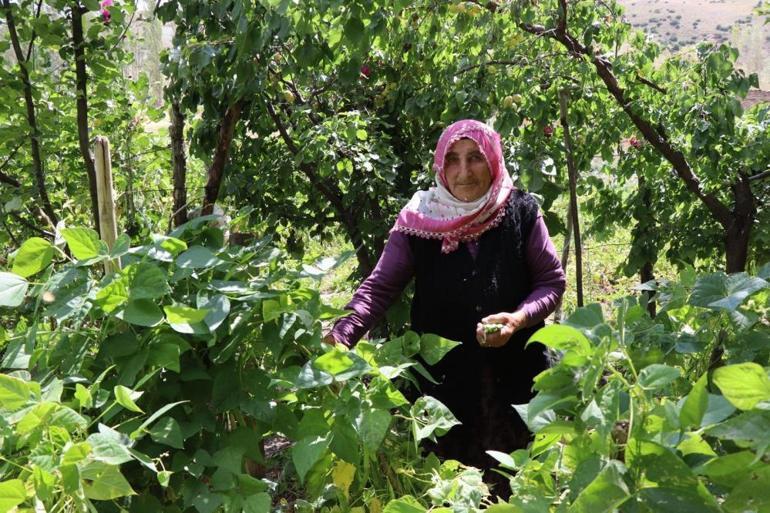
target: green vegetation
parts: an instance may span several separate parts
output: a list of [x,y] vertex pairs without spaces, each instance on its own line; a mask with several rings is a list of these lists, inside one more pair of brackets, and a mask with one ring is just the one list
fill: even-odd
[[[770,346],[770,210],[770,106],[740,107],[758,77],[738,69],[735,47],[701,42],[691,53],[673,54],[630,27],[615,2],[378,0],[373,2],[167,1],[140,13],[133,1],[0,0],[0,153],[0,512],[246,512],[463,513],[488,509],[491,513],[764,511],[770,503],[767,462]],[[561,357],[556,366],[537,377],[535,400],[516,407],[536,435],[529,447],[511,454],[492,453],[511,477],[511,502],[497,504],[476,470],[426,454],[420,442],[445,434],[457,420],[438,400],[410,393],[422,364],[438,362],[457,343],[407,331],[409,289],[388,314],[386,325],[350,351],[320,342],[360,279],[373,268],[395,214],[416,189],[430,186],[430,154],[442,127],[465,116],[489,121],[503,136],[508,168],[518,185],[534,194],[559,249],[581,228],[586,307],[579,306],[573,283],[564,298],[562,324],[551,324],[534,336]],[[109,136],[120,234],[114,245],[100,240],[92,137]],[[174,31],[170,49],[161,52],[162,67],[142,69],[133,51],[138,22],[157,53],[163,29]],[[581,215],[567,223],[568,161],[578,170],[574,191]],[[575,277],[575,258],[569,257],[568,274]]]

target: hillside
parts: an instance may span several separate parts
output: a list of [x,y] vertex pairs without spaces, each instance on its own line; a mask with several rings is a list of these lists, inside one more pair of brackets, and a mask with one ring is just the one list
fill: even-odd
[[626,17],[633,25],[646,31],[656,39],[674,51],[692,46],[701,41],[711,41],[731,44],[740,50],[739,64],[749,73],[758,73],[760,80],[760,86],[764,89],[770,88],[770,24],[765,24],[765,20],[754,12],[757,5],[757,0],[620,0],[626,8]]

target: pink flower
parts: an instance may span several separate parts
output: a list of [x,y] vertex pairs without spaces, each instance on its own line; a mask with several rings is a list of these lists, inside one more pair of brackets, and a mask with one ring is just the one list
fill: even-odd
[[554,129],[552,125],[547,125],[543,127],[543,132],[546,137],[550,137],[553,135]]
[[360,71],[360,72],[364,77],[369,78],[371,74],[371,68],[366,64],[365,64],[361,66]]
[[106,10],[106,8],[113,6],[113,0],[101,0],[100,5],[102,9],[102,10]]
[[105,23],[109,23],[111,18],[111,15],[108,9],[102,9],[101,12],[101,14]]
[[635,137],[631,137],[628,141],[629,145],[635,148],[639,148],[642,146],[642,142]]

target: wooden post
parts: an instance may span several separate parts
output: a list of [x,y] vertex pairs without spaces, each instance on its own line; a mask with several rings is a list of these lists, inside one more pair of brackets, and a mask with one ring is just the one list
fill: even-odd
[[[117,238],[117,224],[115,208],[109,140],[103,136],[96,136],[95,141],[95,163],[99,217],[100,237],[111,250]],[[119,260],[105,262],[105,272],[114,272],[121,268]]]

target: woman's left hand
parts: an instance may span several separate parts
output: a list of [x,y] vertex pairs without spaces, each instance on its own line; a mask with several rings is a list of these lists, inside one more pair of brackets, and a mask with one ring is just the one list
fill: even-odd
[[[527,317],[523,311],[517,311],[512,313],[501,313],[492,315],[485,317],[478,323],[476,332],[477,340],[482,347],[500,347],[506,344],[514,333],[520,329],[526,327]],[[498,331],[486,333],[483,324],[499,324],[503,327]]]

